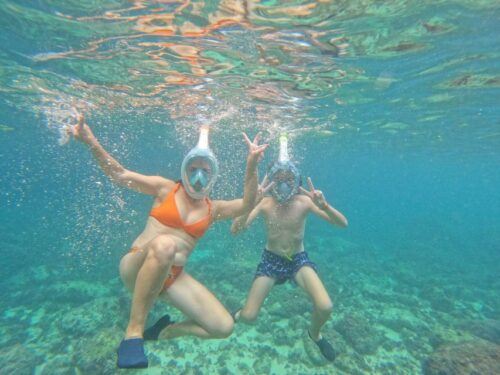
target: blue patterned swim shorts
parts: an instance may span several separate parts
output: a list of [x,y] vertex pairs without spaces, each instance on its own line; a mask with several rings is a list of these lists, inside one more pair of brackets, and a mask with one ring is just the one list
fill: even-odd
[[279,256],[265,249],[264,250],[256,272],[255,277],[266,276],[276,279],[276,284],[281,284],[289,280],[295,281],[293,278],[302,266],[311,266],[317,273],[316,266],[309,258],[305,251],[299,252],[289,259],[284,257]]

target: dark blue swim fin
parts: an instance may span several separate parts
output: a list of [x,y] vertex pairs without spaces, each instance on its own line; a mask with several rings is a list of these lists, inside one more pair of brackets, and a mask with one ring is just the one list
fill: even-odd
[[169,325],[175,323],[171,320],[169,315],[167,314],[161,318],[152,326],[148,328],[144,331],[144,340],[158,340],[159,335],[161,331]]
[[117,352],[118,356],[117,365],[120,368],[148,368],[148,361],[146,356],[144,352],[144,339],[140,338],[131,338],[129,339],[125,339],[121,342]]

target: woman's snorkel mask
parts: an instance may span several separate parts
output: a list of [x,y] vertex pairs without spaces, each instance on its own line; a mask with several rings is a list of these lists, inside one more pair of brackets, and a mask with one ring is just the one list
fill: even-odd
[[218,173],[218,164],[214,154],[210,149],[208,143],[208,139],[209,127],[201,127],[198,143],[196,147],[189,151],[182,163],[181,170],[181,177],[184,188],[190,197],[194,199],[202,199],[208,196],[216,180]]
[[276,200],[281,204],[285,203],[298,193],[301,179],[299,171],[295,165],[289,160],[288,149],[288,141],[286,135],[280,135],[280,148],[278,161],[270,168],[268,174],[270,181],[274,182],[274,185],[271,190],[271,193]]

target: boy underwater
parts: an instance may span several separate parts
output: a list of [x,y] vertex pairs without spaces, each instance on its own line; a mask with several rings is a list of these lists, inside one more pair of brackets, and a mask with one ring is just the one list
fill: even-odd
[[[234,320],[249,323],[255,321],[262,305],[274,285],[283,283],[289,280],[295,281],[311,298],[314,307],[308,334],[328,361],[335,361],[335,352],[331,344],[321,336],[320,330],[331,314],[333,306],[330,298],[316,271],[316,265],[310,261],[303,244],[306,216],[311,212],[332,224],[344,228],[349,224],[343,214],[328,204],[322,192],[315,189],[310,178],[308,178],[309,191],[301,187],[299,170],[289,159],[286,135],[281,135],[279,159],[271,168],[259,188],[259,192],[254,208],[249,214],[235,218],[230,231],[235,234],[245,229],[261,214],[264,218],[267,231],[267,244],[258,267],[244,307],[233,313]],[[264,196],[269,191],[272,196]]]

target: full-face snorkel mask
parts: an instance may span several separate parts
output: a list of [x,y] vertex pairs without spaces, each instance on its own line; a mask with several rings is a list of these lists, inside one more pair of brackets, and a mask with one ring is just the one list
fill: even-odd
[[216,180],[218,173],[218,164],[214,154],[210,149],[208,143],[208,139],[209,127],[201,127],[198,143],[196,147],[189,151],[182,163],[181,170],[181,176],[183,185],[187,193],[194,199],[201,199],[207,197],[211,190]]
[[292,198],[296,194],[297,194],[301,179],[299,171],[295,165],[289,160],[287,135],[280,135],[280,148],[278,161],[272,166],[268,173],[269,180],[274,182],[274,185],[271,189],[271,193],[276,200],[281,204],[286,202]]

